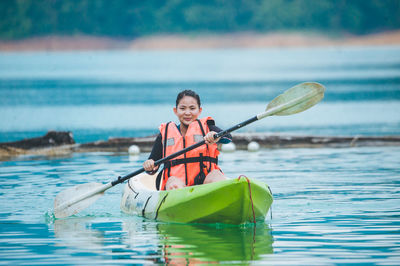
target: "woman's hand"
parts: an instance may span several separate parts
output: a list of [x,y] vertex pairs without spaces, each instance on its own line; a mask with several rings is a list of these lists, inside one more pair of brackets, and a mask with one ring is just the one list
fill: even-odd
[[220,139],[221,138],[214,139],[214,135],[218,134],[217,133],[213,131],[209,131],[211,132],[207,133],[205,137],[204,138],[204,139],[207,145],[208,144],[213,144],[219,141]]
[[154,172],[158,170],[158,166],[155,166],[154,163],[155,163],[154,160],[150,159],[148,160],[146,160],[143,164],[143,168],[144,168],[146,172]]

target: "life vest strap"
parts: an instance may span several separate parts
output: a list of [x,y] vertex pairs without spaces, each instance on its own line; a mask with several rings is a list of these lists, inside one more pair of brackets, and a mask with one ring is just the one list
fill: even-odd
[[173,160],[169,161],[164,164],[164,168],[167,168],[175,166],[180,164],[189,163],[193,163],[206,162],[204,161],[210,162],[216,164],[218,164],[218,158],[215,158],[207,156],[204,156],[200,157],[193,157],[178,159]]

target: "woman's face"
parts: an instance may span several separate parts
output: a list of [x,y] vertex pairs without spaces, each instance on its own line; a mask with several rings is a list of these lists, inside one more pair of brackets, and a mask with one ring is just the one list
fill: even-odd
[[200,114],[202,110],[202,109],[198,104],[196,99],[190,96],[184,96],[179,102],[178,106],[174,108],[174,112],[177,117],[182,125],[189,126],[189,124],[197,119]]

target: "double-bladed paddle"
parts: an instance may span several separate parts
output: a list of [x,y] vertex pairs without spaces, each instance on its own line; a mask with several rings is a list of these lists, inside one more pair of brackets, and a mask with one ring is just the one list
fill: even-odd
[[[245,126],[251,123],[269,116],[275,115],[280,116],[290,115],[298,113],[310,108],[319,102],[324,97],[325,87],[319,83],[311,82],[305,82],[297,85],[289,89],[271,101],[268,105],[265,111],[257,115],[226,130],[217,133],[214,138],[223,137],[229,133]],[[93,204],[106,190],[131,178],[145,171],[144,168],[142,168],[125,176],[119,177],[115,180],[106,184],[96,183],[90,183],[82,184],[72,187],[61,192],[57,195],[54,204],[54,214],[56,218],[62,218],[70,216],[79,212]],[[156,161],[154,165],[159,165],[189,151],[205,144],[205,141],[203,140],[178,152]]]

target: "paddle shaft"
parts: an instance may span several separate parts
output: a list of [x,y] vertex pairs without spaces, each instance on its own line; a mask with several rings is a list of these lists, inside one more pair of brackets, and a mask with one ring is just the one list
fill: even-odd
[[[204,140],[197,143],[183,149],[175,153],[156,161],[154,164],[157,166],[163,163],[181,155],[189,151],[201,146],[205,144]],[[258,120],[257,116],[252,117],[254,118],[249,119],[238,124],[226,130],[220,132],[215,135],[214,136],[215,140],[217,138],[223,137],[230,133],[249,124]],[[138,170],[122,177],[118,177],[118,179],[112,182],[111,183],[112,186],[122,183],[127,180],[139,174],[144,172],[145,170],[146,169],[142,168]]]

